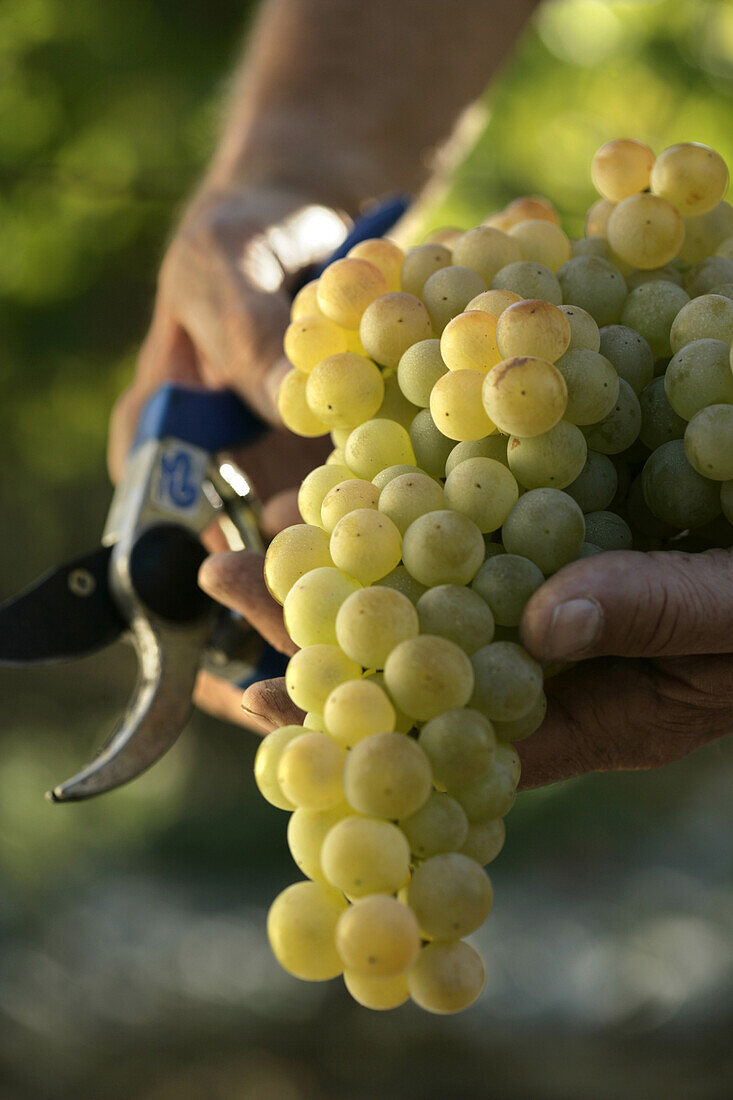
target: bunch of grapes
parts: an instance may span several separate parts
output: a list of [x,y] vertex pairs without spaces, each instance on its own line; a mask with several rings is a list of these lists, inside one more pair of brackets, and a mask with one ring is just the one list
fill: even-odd
[[256,781],[269,802],[289,812],[288,845],[306,880],[288,887],[272,904],[267,928],[275,956],[287,971],[309,981],[341,975],[354,999],[372,1009],[389,1009],[411,999],[430,1012],[451,1013],[473,1004],[484,984],[483,960],[467,940],[492,910],[492,888],[485,867],[500,853],[521,770],[514,743],[540,729],[546,708],[543,667],[521,645],[518,629],[525,604],[547,577],[578,558],[614,549],[695,548],[733,544],[733,208],[725,202],[727,167],[714,150],[697,144],[674,145],[657,157],[640,141],[617,140],[598,150],[591,171],[601,197],[588,213],[585,239],[570,243],[551,204],[535,196],[519,199],[478,227],[403,251],[387,240],[367,240],[302,289],[294,302],[284,349],[293,366],[279,390],[279,409],[288,428],[306,437],[331,433],[334,451],[303,483],[297,499],[303,522],[279,533],[268,549],[264,575],[298,650],[286,670],[286,690],[306,719],[268,734],[256,755]]

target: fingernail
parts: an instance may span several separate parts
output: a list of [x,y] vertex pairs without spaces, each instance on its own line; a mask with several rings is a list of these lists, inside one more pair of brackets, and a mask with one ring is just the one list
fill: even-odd
[[575,598],[559,604],[552,613],[545,649],[545,658],[554,660],[577,657],[587,650],[599,637],[603,623],[603,611],[597,601],[591,598]]

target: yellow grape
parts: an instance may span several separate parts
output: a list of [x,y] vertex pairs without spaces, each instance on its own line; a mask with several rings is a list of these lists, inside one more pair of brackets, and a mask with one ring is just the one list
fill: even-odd
[[468,857],[457,852],[444,852],[430,857],[415,870],[407,890],[408,904],[415,914],[424,937],[433,940],[456,940],[471,933],[481,926],[488,916],[493,904],[493,892],[489,878],[482,866]]
[[341,974],[343,967],[336,945],[337,928],[339,919],[349,905],[339,891],[325,884],[310,882],[300,882],[289,887],[280,894],[271,905],[267,919],[267,933],[273,953],[282,967],[291,974],[303,980],[316,981],[326,980]]
[[290,637],[299,647],[317,644],[336,644],[336,616],[339,608],[346,598],[361,587],[358,581],[334,567],[320,567],[310,571],[294,583],[285,600],[283,608],[284,623]]
[[473,370],[485,373],[503,357],[499,353],[496,340],[497,322],[493,314],[480,310],[469,310],[458,315],[448,322],[443,331],[440,341],[440,353],[443,361],[450,370]]
[[509,358],[494,367],[484,379],[482,394],[483,404],[487,414],[502,432],[523,437],[531,437],[547,431],[561,419],[567,404],[567,387],[563,376],[549,360],[528,356]]
[[402,545],[402,557],[404,565],[415,579],[429,587],[441,584],[468,584],[482,564],[485,550],[482,534],[476,523],[462,513],[449,509],[441,509],[421,515],[406,529]]
[[539,262],[554,273],[571,257],[571,248],[569,239],[560,227],[546,220],[540,219],[529,219],[519,223],[509,230],[509,236],[517,241],[520,247],[521,255],[518,259]]
[[517,483],[512,473],[503,463],[490,458],[478,457],[463,461],[453,468],[446,480],[444,492],[446,507],[469,517],[483,534],[498,530],[517,500],[519,495]]
[[[516,356],[532,356],[548,360],[553,363],[564,354],[569,345],[571,336],[570,322],[562,309],[546,301],[537,299],[524,299],[510,306],[501,313],[496,328],[496,337],[501,359],[507,359]],[[545,222],[540,224],[551,225]]]
[[293,739],[285,748],[280,758],[277,776],[282,792],[295,806],[316,810],[328,810],[345,801],[342,781],[346,752],[343,747],[325,733],[314,731],[308,731]]
[[361,678],[362,670],[334,645],[321,644],[306,647],[295,653],[288,663],[285,676],[286,686],[290,699],[304,711],[322,712],[327,698],[333,689],[344,681]]
[[604,199],[616,203],[634,194],[645,191],[649,187],[650,177],[654,163],[654,153],[645,143],[632,139],[615,139],[604,144],[595,154],[591,167],[591,174],[594,186]]
[[288,844],[293,860],[304,875],[315,882],[328,883],[321,862],[321,852],[324,840],[335,824],[354,813],[344,801],[329,810],[314,810],[297,807],[290,817],[287,828],[287,836]]
[[445,373],[434,385],[430,399],[430,411],[434,422],[442,434],[448,438],[459,442],[479,440],[496,431],[496,425],[490,418],[482,401],[482,388],[488,375],[476,370],[456,370]]
[[482,278],[488,286],[497,271],[503,267],[522,258],[520,246],[506,233],[498,229],[485,226],[480,226],[466,232],[460,236],[453,246],[452,263],[476,271]]
[[378,363],[388,368],[396,369],[403,354],[414,344],[430,338],[432,334],[431,322],[426,307],[418,297],[404,292],[384,294],[373,301],[366,309],[361,319],[359,331],[361,341],[368,355]]
[[724,198],[728,185],[729,177],[725,161],[714,149],[702,144],[690,142],[674,145],[664,150],[656,160],[651,172],[651,189],[657,195],[661,196],[676,207],[680,214],[686,216],[700,216],[710,211]]
[[360,813],[375,817],[394,820],[414,814],[427,801],[432,789],[432,774],[428,758],[416,741],[399,732],[382,732],[362,739],[347,754],[343,771],[343,784],[347,802]]
[[331,535],[330,550],[333,561],[336,566],[365,585],[370,585],[388,573],[399,564],[401,557],[401,534],[389,518],[377,510],[370,508],[362,508],[350,512],[337,522]]
[[309,376],[294,368],[285,375],[280,384],[277,396],[277,408],[284,425],[295,434],[309,438],[326,434],[329,426],[322,422],[310,408],[306,396],[306,389]]
[[321,509],[321,525],[329,535],[342,517],[358,509],[377,509],[380,496],[379,490],[370,481],[354,478],[336,484],[324,497]]
[[417,611],[412,603],[406,596],[392,588],[379,585],[373,585],[354,593],[355,599],[346,599],[340,607],[336,622],[336,635],[339,645],[346,654],[363,667],[373,669],[382,669],[390,652],[399,642],[416,635],[419,631],[419,621]]
[[308,373],[325,357],[347,351],[347,343],[342,329],[322,315],[314,314],[291,322],[284,335],[284,353],[295,368]]
[[401,272],[405,256],[401,248],[393,242],[385,238],[373,238],[359,242],[348,253],[349,257],[367,260],[380,270],[386,279],[389,292],[401,290]]
[[296,808],[294,803],[284,795],[278,777],[278,769],[283,752],[292,741],[303,734],[303,727],[295,725],[287,725],[279,728],[266,735],[259,745],[254,761],[254,775],[257,786],[264,798],[272,805],[280,809],[291,811]]
[[560,226],[560,218],[555,208],[546,198],[538,196],[521,196],[508,204],[502,213],[502,227],[507,231],[515,225],[524,221],[542,219]]
[[298,291],[293,300],[291,305],[290,316],[291,321],[296,321],[304,317],[320,313],[317,298],[318,280],[314,279],[307,283]]
[[381,404],[384,396],[384,382],[379,368],[367,357],[348,352],[330,356],[318,363],[307,378],[305,393],[309,409],[318,420],[329,428],[353,428],[374,416]]
[[387,419],[374,418],[359,425],[352,431],[347,442],[344,454],[346,463],[357,477],[373,480],[380,472],[388,467],[402,465],[415,466],[415,456],[409,434],[403,426]]
[[401,642],[390,654],[385,665],[384,678],[388,691],[401,711],[419,721],[427,721],[446,710],[465,706],[472,694],[474,682],[473,668],[470,660],[461,648],[448,640],[438,636],[422,634],[414,638]]
[[522,300],[521,295],[509,290],[488,290],[478,295],[467,304],[466,311],[479,310],[492,314],[497,319],[506,308],[514,303]]
[[295,582],[306,573],[315,568],[333,565],[329,548],[329,536],[322,528],[309,524],[297,524],[283,529],[274,537],[266,552],[264,566],[264,579],[269,592],[279,603],[283,604],[288,593]]
[[305,523],[316,526],[322,526],[321,515],[321,508],[323,500],[329,490],[343,481],[351,479],[353,473],[345,466],[332,463],[316,467],[307,474],[300,486],[297,499],[298,510]]
[[378,1011],[391,1010],[405,1003],[409,998],[406,975],[402,973],[392,977],[384,978],[376,978],[345,969],[343,976],[345,985],[354,1000],[364,1007]]
[[376,733],[394,731],[396,719],[395,709],[383,688],[371,678],[360,680],[351,680],[338,685],[329,695],[324,706],[323,719],[325,728],[332,737],[346,748],[351,748],[364,738]]
[[484,965],[478,952],[470,944],[460,941],[445,943],[430,943],[423,947],[417,960],[406,976],[411,999],[424,1010],[438,1014],[450,1014],[464,1010],[477,1000],[483,989],[486,977]]
[[444,492],[439,482],[425,474],[418,472],[402,474],[390,480],[379,496],[379,509],[393,521],[402,535],[414,520],[426,513],[444,508]]
[[366,308],[374,299],[388,292],[387,280],[380,270],[367,260],[347,257],[330,264],[321,275],[318,282],[317,299],[320,310],[328,318],[346,329],[358,329],[361,318]]
[[420,939],[417,921],[411,910],[396,899],[384,894],[376,894],[359,900],[340,915],[336,931],[336,946],[345,969],[374,978],[390,978],[405,972],[417,958],[420,948]]
[[401,272],[401,289],[421,298],[424,285],[429,277],[437,271],[451,264],[451,250],[438,242],[431,242],[414,247],[407,252],[404,259]]
[[606,238],[609,217],[617,204],[607,199],[600,199],[590,207],[587,213],[585,223],[585,232],[586,238]]
[[678,210],[664,198],[655,194],[643,193],[623,199],[613,211],[608,221],[608,241],[614,252],[623,260],[637,268],[652,269],[665,265],[678,255],[684,239],[684,224]]
[[410,876],[410,847],[402,831],[393,823],[377,818],[351,815],[344,817],[334,825],[325,838],[321,851],[321,866],[328,882],[352,899],[380,893],[389,894],[396,892]]

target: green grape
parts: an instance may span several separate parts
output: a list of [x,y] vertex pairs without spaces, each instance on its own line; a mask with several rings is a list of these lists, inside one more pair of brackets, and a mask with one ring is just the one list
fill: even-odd
[[639,434],[641,426],[641,409],[639,400],[631,387],[623,379],[619,379],[619,394],[615,405],[610,414],[598,423],[584,427],[583,431],[589,448],[604,454],[618,454],[631,446]]
[[280,383],[277,396],[277,409],[283,424],[294,434],[308,438],[316,437],[327,433],[329,426],[323,423],[312,411],[306,397],[306,393],[309,376],[295,368],[286,374]]
[[532,261],[543,265],[554,274],[571,256],[570,240],[560,227],[543,219],[527,219],[510,228],[509,236],[519,242],[521,250],[521,258],[526,261]]
[[630,196],[618,203],[610,215],[607,228],[607,238],[611,249],[624,261],[634,267],[644,269],[656,268],[667,264],[678,254],[684,238],[684,224],[678,209],[666,199],[654,194],[644,193]]
[[384,398],[374,418],[395,421],[409,432],[410,425],[419,411],[418,407],[407,400],[400,388],[396,374],[394,373],[384,377]]
[[359,242],[349,251],[348,256],[366,260],[373,264],[381,271],[387,281],[389,292],[398,291],[401,287],[401,272],[405,257],[401,248],[392,241],[385,238],[371,238]]
[[444,475],[445,463],[454,444],[452,440],[447,438],[437,427],[430,409],[426,408],[421,410],[415,417],[410,428],[410,438],[418,466],[433,479],[440,478]]
[[415,343],[404,352],[398,365],[397,376],[400,389],[409,402],[422,408],[428,408],[430,401],[430,394],[435,383],[448,369],[440,353],[440,339],[426,339]]
[[641,427],[638,435],[642,443],[651,450],[655,450],[660,445],[673,439],[681,439],[685,433],[686,423],[674,410],[667,397],[665,376],[659,376],[646,386],[639,398],[641,410]]
[[721,295],[707,294],[689,301],[680,308],[671,326],[670,337],[671,350],[675,354],[688,344],[694,341],[705,338],[722,340],[730,345],[733,341],[733,301]]
[[697,527],[716,518],[720,511],[719,489],[717,483],[701,475],[690,463],[686,455],[683,440],[673,440],[656,449],[645,464],[642,474],[642,486],[645,502],[654,515],[660,520],[679,530]]
[[615,496],[618,486],[618,476],[615,465],[607,455],[589,450],[584,467],[578,477],[563,490],[578,503],[584,513],[606,509]]
[[589,542],[584,542],[581,547],[576,560],[581,560],[588,557],[591,557],[604,552],[601,548]]
[[615,323],[618,319],[627,293],[626,283],[618,269],[605,259],[595,256],[579,256],[569,260],[560,269],[557,275],[561,289],[561,301],[581,308],[591,315],[599,327]]
[[644,283],[660,281],[669,281],[679,286],[683,286],[683,280],[679,271],[670,264],[657,268],[634,271],[626,277],[627,285],[629,292]]
[[611,362],[600,353],[587,350],[569,351],[557,361],[556,366],[565,379],[568,396],[564,418],[572,424],[581,425],[595,424],[609,415],[617,400],[619,387],[618,375]]
[[321,527],[321,506],[325,496],[331,488],[352,477],[352,472],[345,466],[332,464],[318,466],[305,476],[298,492],[297,503],[299,512],[306,524]]
[[546,432],[562,418],[567,404],[567,386],[562,375],[554,365],[547,360],[533,357],[515,357],[499,364],[490,371],[484,381],[481,396],[486,413],[502,432],[528,438]]
[[294,803],[284,795],[278,779],[278,769],[283,752],[292,741],[303,734],[303,726],[289,725],[278,728],[267,735],[261,742],[256,753],[254,765],[254,774],[256,783],[260,792],[269,803],[277,808],[290,811],[295,809]]
[[[589,235],[584,238],[577,240],[571,244],[571,258],[582,256],[596,256],[601,258],[610,262],[611,253],[606,239],[599,235]],[[615,204],[609,204],[611,208]],[[592,206],[589,215],[593,209]]]
[[719,284],[713,288],[712,293],[733,300],[733,281],[728,283]]
[[481,712],[466,708],[450,708],[424,723],[417,740],[430,760],[435,780],[451,790],[462,787],[489,771],[496,741],[492,724]]
[[472,588],[489,606],[496,622],[503,626],[515,626],[519,624],[525,606],[531,596],[544,582],[544,576],[536,565],[527,558],[508,553],[493,556],[483,563],[472,583]]
[[484,559],[484,541],[480,531],[474,522],[459,512],[448,510],[437,510],[421,516],[409,526],[402,541],[402,557],[404,565],[413,577],[428,587],[443,584],[455,584],[464,585],[470,582]]
[[371,679],[351,680],[340,684],[330,693],[325,703],[323,715],[323,724],[326,730],[339,744],[348,749],[364,738],[376,733],[394,731],[396,719],[395,709],[382,687]]
[[691,298],[713,292],[716,285],[733,281],[733,258],[716,255],[707,258],[696,264],[685,273],[684,285]]
[[724,200],[706,214],[684,218],[685,236],[679,256],[680,260],[687,264],[695,263],[714,253],[721,243],[733,233],[733,208]]
[[585,514],[586,534],[586,540],[592,545],[604,550],[628,550],[632,548],[633,538],[631,530],[623,518],[615,513],[607,511],[597,511]]
[[324,315],[345,329],[358,329],[361,318],[368,305],[375,299],[387,293],[388,289],[386,278],[378,268],[367,260],[347,257],[331,263],[319,277],[317,289],[317,300],[319,308]]
[[340,892],[324,883],[299,882],[282,891],[271,905],[267,918],[267,933],[273,954],[283,969],[302,980],[317,981],[327,980],[340,974],[343,968],[336,946],[336,935],[339,918],[347,909],[348,904]]
[[451,253],[449,249],[438,243],[428,243],[410,249],[405,255],[401,272],[401,286],[403,291],[421,297],[425,283],[430,276],[440,269],[447,267],[451,264]]
[[689,462],[699,474],[715,481],[727,481],[733,478],[733,404],[712,404],[694,415],[687,426],[684,437],[684,449]]
[[[361,814],[394,820],[414,814],[427,801],[432,789],[432,773],[428,758],[417,742],[398,732],[381,732],[359,741],[348,753],[343,770],[343,785],[348,803]],[[386,674],[388,687],[391,678]]]
[[304,648],[295,653],[288,663],[285,676],[287,692],[291,700],[304,711],[322,712],[328,695],[339,684],[345,681],[361,678],[362,669],[343,654],[337,646],[321,644]]
[[651,171],[651,188],[654,193],[664,197],[686,216],[699,216],[713,209],[723,198],[728,186],[728,171],[722,156],[708,146],[691,141],[671,146],[663,151],[656,159]]
[[400,565],[380,579],[380,585],[396,590],[406,596],[415,605],[427,588],[412,577],[404,565]]
[[405,1003],[409,998],[409,992],[405,973],[401,973],[389,978],[376,978],[345,969],[343,976],[346,988],[354,1000],[362,1006],[372,1010],[381,1011],[394,1009]]
[[407,975],[408,988],[413,1001],[424,1010],[437,1014],[449,1014],[461,1011],[475,1002],[482,992],[485,982],[485,969],[480,955],[471,945],[462,941],[448,943],[430,943],[423,947],[417,960]]
[[378,367],[367,357],[348,352],[337,355],[332,355],[318,363],[307,377],[306,400],[311,411],[329,428],[353,428],[374,416],[381,404],[384,396],[384,382]]
[[497,272],[491,282],[491,289],[512,291],[527,299],[541,299],[558,306],[562,305],[563,297],[558,277],[547,267],[535,261],[520,260],[507,265]]
[[383,489],[379,499],[379,509],[391,519],[402,535],[414,520],[425,513],[443,508],[444,504],[443,487],[436,481],[424,473],[407,473],[392,479]]
[[522,716],[536,703],[542,690],[543,679],[541,666],[533,659],[521,645],[506,641],[496,641],[478,650],[471,658],[475,679],[474,691],[470,701],[471,707],[486,715],[490,720],[510,721]]
[[497,319],[508,306],[522,299],[520,295],[512,291],[494,289],[482,293],[478,295],[468,303],[466,310],[481,310],[491,314]]
[[321,510],[321,525],[328,534],[332,533],[337,523],[346,515],[358,509],[377,509],[380,495],[379,491],[372,482],[362,479],[351,478],[335,485],[324,497]]
[[493,902],[493,892],[489,878],[481,865],[454,851],[437,854],[425,860],[414,872],[407,891],[408,904],[415,914],[423,936],[431,940],[452,941],[469,934],[481,926],[490,913]]
[[359,328],[360,339],[368,355],[378,363],[386,367],[396,369],[403,354],[411,345],[431,337],[432,331],[430,318],[425,307],[418,297],[404,292],[383,294],[368,305],[362,316]]
[[587,443],[580,429],[573,424],[562,420],[544,434],[525,439],[511,435],[508,446],[509,467],[520,485],[527,489],[549,486],[561,489],[573,482],[582,470],[585,463],[587,452]]
[[[566,352],[570,342],[571,332],[569,320],[563,311],[551,303],[540,300],[529,299],[513,304],[503,311],[496,325],[496,339],[500,353],[497,359],[519,356],[532,356],[555,362]],[[556,228],[545,222],[541,223],[551,229]]]
[[641,334],[649,345],[655,358],[665,357],[671,354],[670,338],[672,325],[680,311],[689,300],[689,296],[683,288],[667,281],[659,281],[645,283],[635,288],[628,296],[623,306],[621,317],[622,324]]
[[285,627],[291,639],[300,647],[318,644],[336,644],[336,615],[344,600],[361,587],[360,583],[334,567],[318,567],[297,580],[288,593],[283,607]]
[[446,461],[445,476],[449,477],[457,465],[469,459],[482,457],[492,459],[499,462],[508,467],[507,446],[507,436],[495,433],[479,440],[460,442],[453,447]]
[[400,820],[399,826],[407,839],[412,853],[415,857],[423,860],[440,853],[455,852],[462,848],[467,838],[469,826],[464,810],[456,800],[446,793],[434,791],[421,809],[409,817]]
[[345,463],[357,477],[373,480],[380,471],[390,466],[405,464],[415,466],[415,457],[408,432],[401,425],[389,420],[381,419],[371,419],[356,427],[349,436],[344,453]]
[[447,639],[437,636],[422,634],[417,637],[401,642],[390,654],[385,665],[384,675],[387,689],[400,710],[419,721],[427,721],[445,710],[466,705],[473,691],[474,675],[470,660],[462,649]]
[[372,482],[381,492],[391,480],[403,474],[412,473],[422,473],[418,465],[398,464],[387,467],[376,474],[372,480]]
[[421,633],[444,637],[459,646],[469,655],[492,640],[494,632],[494,621],[491,611],[484,600],[469,589],[459,585],[446,584],[428,588],[418,600],[417,607]]
[[494,760],[495,764],[505,768],[509,773],[514,784],[518,786],[521,775],[521,761],[519,755],[513,745],[507,743],[499,742],[496,748]]
[[576,501],[561,491],[551,488],[541,488],[526,492],[518,501],[507,518],[502,530],[502,541],[507,552],[530,558],[545,575],[553,573],[575,558],[584,540],[585,528],[583,514]]
[[447,477],[444,490],[445,504],[448,508],[468,516],[484,534],[499,529],[519,496],[517,483],[513,474],[505,465],[493,459],[479,457],[468,459],[458,464]]
[[351,898],[359,898],[371,894],[392,894],[409,878],[410,850],[409,845],[401,830],[395,824],[375,818],[348,815],[334,825],[324,840],[321,852],[321,864],[327,881]]
[[420,938],[417,920],[411,909],[394,898],[384,894],[377,894],[357,900],[342,913],[336,929],[336,946],[345,969],[371,977],[389,978],[401,974],[410,968],[417,958],[420,950]]
[[482,388],[487,377],[478,371],[470,370],[448,371],[436,382],[431,393],[430,410],[433,420],[444,436],[453,441],[473,441],[482,439],[496,430],[496,426],[489,418],[482,403]]
[[[548,702],[544,690],[535,704],[521,717],[512,721],[493,723],[497,740],[501,743],[513,742],[521,740],[535,732],[542,724],[546,715]],[[598,547],[596,552],[601,552]]]
[[295,582],[306,573],[315,568],[333,565],[329,548],[329,537],[323,529],[310,524],[297,524],[283,529],[274,537],[266,552],[264,566],[264,579],[269,592],[282,605],[288,593]]
[[559,307],[567,319],[570,327],[570,341],[566,350],[573,351],[586,349],[597,352],[600,348],[601,337],[598,325],[590,314],[585,310],[575,305],[567,304]]
[[607,200],[616,203],[634,194],[645,191],[649,185],[650,176],[654,162],[654,153],[646,144],[633,139],[615,139],[602,145],[594,156],[591,167],[591,176],[597,191]]
[[464,233],[454,244],[452,258],[454,263],[477,272],[488,286],[496,273],[507,265],[522,259],[521,246],[507,234],[498,229],[486,226],[479,226]]
[[335,807],[324,811],[297,808],[290,818],[287,827],[287,835],[288,845],[293,859],[303,874],[313,881],[321,883],[328,883],[321,862],[321,850],[326,836],[335,824],[351,814],[351,810],[345,802]]
[[329,356],[347,351],[347,343],[344,330],[321,314],[314,314],[291,322],[284,334],[284,353],[293,366],[302,371],[309,372],[320,362]]
[[450,370],[474,370],[485,373],[502,358],[496,343],[497,320],[492,314],[479,310],[470,310],[459,314],[447,323],[440,340],[440,349],[442,358]]
[[454,317],[465,310],[467,303],[488,287],[480,275],[466,267],[452,265],[440,269],[428,277],[422,289],[421,296],[430,316],[433,330],[437,335],[441,335],[448,322]]
[[724,482],[721,486],[720,494],[720,499],[723,515],[729,523],[733,524],[733,479]]
[[640,534],[649,539],[658,540],[668,539],[675,534],[678,529],[674,526],[663,522],[650,510],[644,498],[641,474],[631,482],[626,503],[627,514],[632,528],[636,535]]
[[654,357],[647,341],[639,333],[624,325],[609,325],[600,330],[600,353],[612,363],[620,378],[627,382],[638,396],[654,375]]
[[318,810],[325,810],[333,808],[344,800],[342,776],[346,754],[342,746],[326,734],[310,730],[289,742],[282,753],[278,767],[277,778],[283,793],[295,806]]
[[469,825],[467,838],[459,852],[484,866],[492,862],[499,854],[504,846],[506,835],[506,828],[502,817],[497,819],[474,823]]
[[419,633],[418,613],[409,599],[394,589],[377,585],[362,589],[349,595],[340,606],[335,622],[335,632],[341,649],[353,660],[365,668],[382,669],[390,652],[400,642]]
[[512,809],[516,796],[516,785],[508,769],[493,761],[491,766],[487,772],[455,791],[455,796],[464,809],[470,824],[503,817]]
[[365,585],[374,583],[397,566],[402,556],[400,533],[390,519],[377,509],[362,508],[351,512],[338,521],[331,534],[330,549],[333,561],[336,566]]

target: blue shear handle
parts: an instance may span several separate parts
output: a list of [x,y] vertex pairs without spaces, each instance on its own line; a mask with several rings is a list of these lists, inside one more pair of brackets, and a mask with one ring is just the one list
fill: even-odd
[[[268,430],[268,425],[248,410],[236,394],[229,390],[210,391],[167,382],[159,388],[143,409],[133,449],[148,441],[172,437],[201,448],[213,454],[253,442]],[[406,196],[399,195],[386,200],[357,219],[345,240],[317,270],[316,275],[332,262],[343,257],[360,241],[383,235],[398,221],[408,207],[409,201]]]

